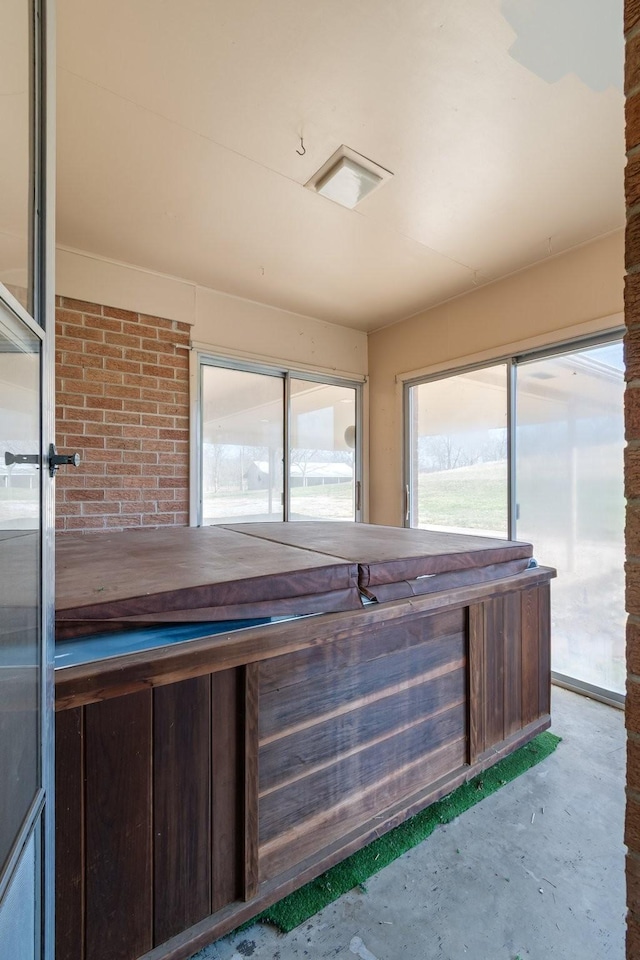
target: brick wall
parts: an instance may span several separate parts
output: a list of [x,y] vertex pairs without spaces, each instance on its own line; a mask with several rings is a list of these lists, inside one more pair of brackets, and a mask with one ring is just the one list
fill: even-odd
[[627,329],[625,340],[626,368],[625,421],[628,444],[625,463],[625,480],[627,503],[626,549],[627,557],[627,665],[628,669],[626,719],[628,733],[627,808],[625,839],[628,848],[627,861],[627,958],[640,958],[640,0],[625,0],[626,61],[625,66],[627,162],[625,184],[627,209],[625,305],[625,321]]
[[131,527],[188,523],[188,373],[189,326],[183,323],[60,297],[56,299],[56,441],[59,452],[80,452],[83,461],[79,468],[61,467],[56,478],[57,530],[115,530]]

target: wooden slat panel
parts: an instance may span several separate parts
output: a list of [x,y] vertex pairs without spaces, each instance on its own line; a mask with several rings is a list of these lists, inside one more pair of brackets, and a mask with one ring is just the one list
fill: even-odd
[[469,682],[469,729],[468,762],[472,765],[485,748],[485,618],[484,603],[476,603],[469,606],[468,611],[468,660]]
[[239,737],[241,722],[241,707],[244,691],[240,689],[240,681],[244,676],[244,669],[231,669],[211,675],[212,737],[211,769],[212,773],[212,888],[211,912],[216,912],[242,895],[243,850],[242,753]]
[[159,944],[210,914],[211,893],[210,822],[211,815],[210,804],[211,757],[210,744],[211,709],[209,677],[202,677],[159,688],[154,691],[153,731],[154,859],[154,943]]
[[[426,778],[429,767],[428,756],[441,747],[466,736],[466,705],[458,705],[388,739],[365,748],[303,779],[277,790],[262,798],[260,804],[260,843],[264,844],[293,826],[346,801],[350,797],[393,775],[420,758],[424,759]],[[393,799],[400,799],[401,792]]]
[[[324,674],[324,682],[320,684],[315,676],[288,688],[286,697],[283,691],[275,691],[261,696],[260,721],[260,736],[263,740],[295,725],[314,722],[319,717],[341,707],[350,700],[375,695],[396,684],[400,684],[429,671],[445,668],[450,664],[465,663],[466,645],[463,633],[450,637],[439,638],[405,650],[401,649],[387,657],[355,664],[351,669]],[[313,661],[321,652],[313,649],[306,654]],[[397,625],[398,634],[405,629],[404,625]],[[332,679],[327,684],[327,676]]]
[[466,737],[447,744],[432,753],[426,760],[422,757],[402,769],[397,769],[387,776],[351,795],[344,802],[328,808],[321,808],[314,817],[292,824],[289,829],[261,847],[261,880],[265,881],[300,862],[309,856],[328,847],[371,818],[384,816],[384,812],[399,800],[428,784],[436,784],[440,778],[460,769],[465,761]]
[[550,623],[550,584],[546,585],[537,589],[539,608],[539,710],[541,716],[550,713],[551,697],[551,676]]
[[84,827],[84,772],[83,707],[62,713],[56,720],[55,789],[56,813],[56,895],[55,953],[57,960],[85,960],[84,941],[85,936],[84,917],[85,900]]
[[398,732],[404,727],[417,724],[435,712],[465,701],[466,691],[466,670],[461,667],[451,672],[421,684],[403,689],[385,698],[304,729],[270,742],[260,747],[260,793],[273,789],[278,785],[306,775],[317,766],[334,762],[346,753]]
[[244,830],[244,854],[245,864],[244,887],[244,899],[248,900],[257,895],[259,879],[259,771],[258,767],[259,753],[258,731],[259,711],[259,664],[248,664],[245,669],[245,749]]
[[261,667],[260,682],[261,696],[318,677],[326,677],[328,673],[346,670],[359,663],[385,657],[397,651],[421,644],[436,637],[450,636],[464,632],[464,609],[455,609],[418,618],[403,624],[400,631],[396,625],[372,625],[364,634],[344,637],[328,645],[316,649],[312,658],[307,650],[296,651],[285,658],[275,657],[264,662]]
[[151,786],[151,736],[152,698],[151,690],[86,707],[85,715],[86,771],[86,930],[87,959],[94,960],[132,960],[151,948],[153,936]]
[[522,651],[521,626],[521,604],[520,595],[515,593],[504,596],[504,738],[522,727]]
[[488,600],[485,604],[485,691],[484,697],[485,715],[485,749],[504,740],[504,598],[499,597]]
[[520,593],[521,603],[522,637],[522,719],[523,725],[530,723],[540,715],[539,703],[540,699],[539,624],[539,592],[536,588],[524,590]]

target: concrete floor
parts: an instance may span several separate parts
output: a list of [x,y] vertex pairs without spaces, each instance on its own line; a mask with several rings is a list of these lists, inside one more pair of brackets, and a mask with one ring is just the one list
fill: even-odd
[[625,906],[623,829],[625,749],[622,712],[554,687],[552,730],[564,738],[554,755],[486,799],[366,882],[366,892],[353,890],[287,936],[259,924],[210,946],[197,954],[197,960],[297,960],[335,957],[365,960],[555,960],[623,960]]

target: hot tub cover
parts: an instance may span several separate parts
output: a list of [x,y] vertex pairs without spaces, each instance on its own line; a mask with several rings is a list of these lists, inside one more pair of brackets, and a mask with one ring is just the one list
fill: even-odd
[[263,616],[300,615],[356,609],[361,606],[357,582],[357,565],[338,557],[252,537],[215,526],[198,528],[176,527],[160,529],[58,536],[56,546],[56,636],[57,640],[135,626],[150,626],[161,623],[225,620]]
[[[435,575],[471,572],[467,577],[459,576],[440,581],[442,589],[485,579],[494,579],[492,572],[500,576],[508,576],[525,568],[533,554],[532,545],[528,543],[471,535],[358,523],[301,521],[293,523],[252,523],[225,525],[225,529],[276,542],[338,557],[358,564],[358,584],[367,594],[374,595],[379,585],[412,583]],[[433,591],[424,584],[424,589],[417,589],[396,596]],[[384,599],[391,599],[391,591],[379,591],[385,594]]]

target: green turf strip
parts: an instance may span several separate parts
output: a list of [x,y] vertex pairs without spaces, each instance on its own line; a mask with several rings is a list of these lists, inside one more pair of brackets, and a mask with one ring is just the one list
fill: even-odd
[[366,880],[407,851],[430,836],[438,825],[449,823],[465,811],[550,755],[562,739],[546,731],[515,752],[399,826],[355,853],[320,876],[267,909],[252,921],[259,920],[273,924],[283,932],[289,932],[345,893]]

